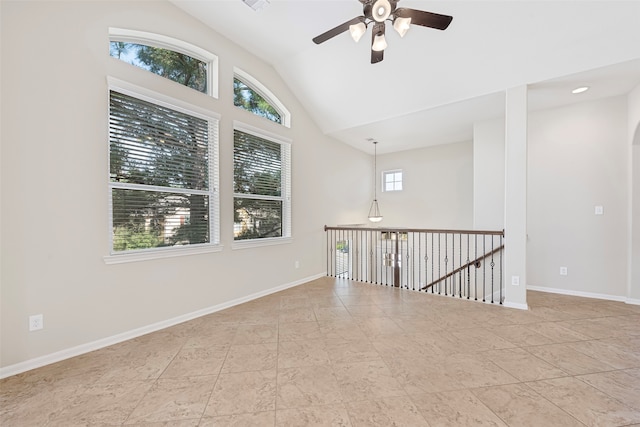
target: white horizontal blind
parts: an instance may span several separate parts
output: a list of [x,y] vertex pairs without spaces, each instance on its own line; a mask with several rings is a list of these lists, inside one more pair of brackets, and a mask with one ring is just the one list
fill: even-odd
[[128,95],[111,90],[109,131],[110,141],[110,178],[111,200],[112,250],[116,252],[182,245],[211,243],[210,222],[212,214],[211,205],[213,194],[210,158],[211,154],[211,133],[217,129],[217,123]]
[[280,237],[290,237],[290,145],[236,129],[234,135],[234,240],[241,240]]

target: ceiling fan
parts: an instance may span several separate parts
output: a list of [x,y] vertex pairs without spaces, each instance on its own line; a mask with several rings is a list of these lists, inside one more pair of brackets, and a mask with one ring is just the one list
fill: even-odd
[[397,7],[398,0],[359,0],[363,5],[363,16],[358,16],[325,32],[312,39],[314,43],[320,44],[348,30],[355,41],[359,41],[369,25],[373,23],[371,54],[371,64],[377,63],[383,60],[384,49],[388,46],[385,37],[385,21],[391,21],[395,30],[403,37],[412,24],[443,30],[447,28],[454,17],[419,10]]

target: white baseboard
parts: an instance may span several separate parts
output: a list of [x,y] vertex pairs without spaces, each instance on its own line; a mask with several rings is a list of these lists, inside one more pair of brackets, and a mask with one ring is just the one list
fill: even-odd
[[513,303],[508,301],[504,301],[502,305],[505,307],[510,308],[518,309],[523,310],[527,310],[529,309],[528,304],[524,303]]
[[613,295],[587,292],[570,290],[564,289],[533,286],[528,285],[527,288],[529,290],[574,296],[589,298],[600,299],[620,302],[624,302],[630,304],[640,305],[640,300],[631,299],[626,297]]
[[109,337],[59,351],[0,368],[0,379],[15,375],[64,360],[135,338],[173,326],[191,320],[280,291],[300,285],[327,275],[322,273],[256,293],[210,307],[199,310],[149,325],[128,331]]

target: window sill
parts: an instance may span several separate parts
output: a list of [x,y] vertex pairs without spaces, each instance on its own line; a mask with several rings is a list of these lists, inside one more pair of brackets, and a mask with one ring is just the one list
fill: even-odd
[[274,238],[260,239],[246,240],[234,241],[231,246],[232,250],[245,249],[258,247],[269,246],[284,244],[289,244],[293,242],[293,238],[289,237],[283,238]]
[[201,245],[199,246],[192,246],[152,249],[141,251],[133,251],[129,253],[123,253],[108,255],[103,257],[105,264],[116,264],[152,260],[199,254],[218,252],[222,251],[223,247],[222,245]]

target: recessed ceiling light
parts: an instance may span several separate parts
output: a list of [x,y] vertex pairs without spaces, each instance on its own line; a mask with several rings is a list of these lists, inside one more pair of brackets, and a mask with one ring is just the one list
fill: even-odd
[[572,91],[573,94],[577,94],[585,92],[590,89],[589,88],[588,86],[581,86],[583,87],[579,87],[573,90]]

